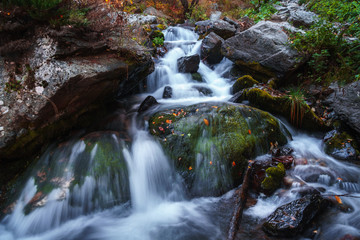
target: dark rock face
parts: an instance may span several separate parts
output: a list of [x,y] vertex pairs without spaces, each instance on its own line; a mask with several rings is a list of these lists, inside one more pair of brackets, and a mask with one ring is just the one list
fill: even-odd
[[[143,48],[133,41],[123,41],[122,45],[118,44],[117,37],[108,33],[113,42],[108,39],[100,40],[99,33],[71,28],[65,26],[58,30],[49,30],[48,35],[35,36],[31,47],[23,55],[11,60],[16,64],[9,63],[8,56],[0,57],[0,81],[2,86],[13,79],[19,81],[20,90],[18,91],[0,89],[1,102],[0,125],[0,164],[16,171],[17,167],[13,166],[17,160],[25,157],[28,159],[53,138],[68,132],[72,128],[78,124],[85,127],[91,122],[87,116],[85,122],[83,118],[90,112],[99,111],[99,116],[104,108],[118,95],[123,96],[138,88],[139,83],[152,71],[154,64],[150,55]],[[2,178],[8,173],[0,172]],[[15,172],[7,175],[16,176]]]
[[360,81],[355,82],[348,85],[343,88],[336,88],[334,93],[333,93],[326,99],[326,103],[333,109],[338,119],[342,121],[347,125],[353,130],[355,131],[354,135],[360,135]]
[[203,86],[198,86],[196,85],[192,87],[192,88],[197,90],[200,93],[205,96],[210,96],[214,93],[213,92],[212,90],[208,88]]
[[170,86],[166,86],[164,89],[163,96],[161,96],[165,99],[171,98],[172,96],[173,91],[171,87]]
[[199,69],[200,57],[197,53],[196,55],[182,57],[177,60],[178,66],[178,71],[182,73],[196,73],[198,70]]
[[324,138],[325,146],[325,152],[331,156],[337,159],[347,161],[356,161],[358,160],[360,162],[358,158],[359,152],[357,148],[357,141],[347,133],[345,132],[340,132],[336,130],[332,130],[334,131],[328,132]]
[[236,27],[228,22],[223,20],[215,20],[217,21],[205,20],[207,21],[202,21],[195,23],[196,27],[196,32],[200,34],[205,34],[211,32],[213,32],[218,35],[223,39],[227,39],[235,35],[236,31]]
[[201,58],[205,60],[207,63],[212,64],[216,64],[220,62],[223,58],[222,54],[221,53],[221,47],[224,40],[219,36],[212,32],[210,34],[206,36],[202,43],[201,48]]
[[282,30],[282,26],[279,24],[267,21],[262,21],[255,25],[245,31],[241,32],[235,36],[226,40],[222,46],[221,50],[224,56],[230,59],[240,67],[246,70],[252,71],[266,75],[270,78],[274,76],[282,77],[294,67],[296,63],[297,52],[287,45],[288,37],[286,33]]
[[138,111],[140,113],[145,111],[149,109],[155,105],[159,104],[158,103],[154,97],[149,95],[149,96],[145,98],[145,100],[141,103],[139,108]]
[[322,210],[328,205],[327,201],[319,195],[316,194],[312,195],[308,195],[300,199],[294,201],[282,206],[275,210],[275,212],[271,214],[263,225],[263,230],[268,234],[272,236],[281,237],[293,237],[302,232],[308,223]]

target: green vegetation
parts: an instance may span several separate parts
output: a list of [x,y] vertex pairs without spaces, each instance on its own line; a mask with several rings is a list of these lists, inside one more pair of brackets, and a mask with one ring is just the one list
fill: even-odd
[[238,19],[246,16],[254,20],[256,23],[260,21],[265,19],[269,19],[276,11],[276,10],[273,5],[277,3],[277,1],[271,0],[263,1],[257,0],[259,1],[253,0],[251,2],[250,0],[251,7],[245,9],[238,7],[240,8],[235,8],[227,13],[225,14],[231,16],[234,18]]
[[165,45],[164,44],[164,38],[162,37],[156,37],[152,40],[153,42],[156,47],[161,46]]
[[308,4],[308,9],[319,14],[320,20],[309,29],[305,35],[298,33],[292,36],[292,44],[295,49],[299,51],[303,59],[307,59],[307,64],[303,73],[299,74],[300,80],[304,81],[309,80],[316,83],[324,85],[328,85],[332,82],[348,83],[360,79],[360,49],[359,39],[360,35],[360,3],[357,1],[347,1],[333,0],[325,1],[303,0],[302,2]]
[[298,127],[302,126],[302,121],[304,117],[306,109],[307,110],[308,110],[308,106],[305,100],[304,94],[301,88],[292,88],[289,93],[287,97],[291,107],[290,114],[290,120],[292,124]]
[[186,13],[186,18],[193,22],[195,22],[209,19],[206,13],[206,8],[204,6],[196,5],[198,6],[194,6],[192,10]]

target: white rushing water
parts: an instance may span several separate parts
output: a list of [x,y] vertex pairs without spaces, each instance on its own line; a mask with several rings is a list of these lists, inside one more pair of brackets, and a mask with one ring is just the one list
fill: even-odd
[[[0,221],[0,240],[24,239],[29,240],[75,239],[178,240],[224,239],[232,209],[218,207],[224,202],[229,201],[233,192],[218,198],[202,198],[188,199],[182,178],[174,171],[174,167],[166,156],[160,144],[153,139],[145,129],[136,129],[134,125],[130,134],[132,138],[131,147],[124,143],[114,134],[98,137],[96,135],[61,145],[46,152],[34,168],[14,205],[14,209]],[[230,98],[230,80],[221,76],[230,71],[232,63],[226,59],[211,68],[201,61],[198,72],[203,77],[203,83],[193,80],[191,74],[179,73],[177,69],[177,58],[200,53],[201,41],[197,41],[197,34],[184,28],[172,27],[164,31],[166,44],[169,50],[157,64],[154,72],[148,78],[148,90],[161,104],[190,104],[207,101],[225,101]],[[360,187],[360,167],[347,163],[342,163],[324,153],[321,140],[304,135],[293,133],[294,140],[288,144],[295,150],[296,157],[307,159],[308,165],[297,165],[289,174],[296,180],[291,188],[283,191],[282,195],[276,194],[271,197],[260,196],[256,205],[245,211],[245,216],[260,219],[267,217],[279,206],[300,197],[293,190],[299,189],[303,184],[317,188],[325,188],[324,195],[341,195],[350,193],[359,197]],[[322,220],[321,229],[323,239],[338,239],[347,234],[360,237],[360,202],[359,198],[341,197],[350,210],[327,216]],[[161,99],[165,86],[171,86],[173,90],[173,97],[169,99]],[[212,96],[205,96],[193,86],[209,88],[212,92]],[[204,156],[211,160],[211,156]]]

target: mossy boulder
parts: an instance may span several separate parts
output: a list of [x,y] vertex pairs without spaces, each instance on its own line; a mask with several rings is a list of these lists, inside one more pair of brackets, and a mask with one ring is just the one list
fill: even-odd
[[246,88],[250,88],[259,83],[259,82],[255,80],[252,76],[248,75],[244,75],[236,80],[236,81],[233,85],[231,90],[233,94],[238,92]]
[[[45,206],[48,204],[56,204],[63,205],[60,201],[67,201],[71,202],[70,207],[65,203],[63,211],[59,211],[59,214],[54,213],[54,219],[61,219],[61,215],[69,217],[74,217],[74,208],[79,215],[88,213],[96,210],[108,208],[127,201],[130,199],[130,193],[128,171],[124,156],[121,154],[123,146],[117,132],[94,132],[77,141],[71,141],[62,143],[57,146],[50,147],[42,156],[30,171],[30,175],[34,180],[34,184],[38,189],[32,200],[25,206],[23,210],[25,214],[31,213],[34,209]],[[49,197],[52,191],[56,191],[56,197]],[[83,198],[83,202],[78,200]]]
[[182,108],[166,109],[156,113],[149,120],[149,131],[160,140],[165,150],[174,162],[175,167],[182,176],[191,194],[197,196],[214,196],[222,194],[241,183],[244,169],[247,165],[247,160],[269,151],[271,143],[276,141],[280,144],[285,144],[287,139],[278,121],[268,113],[248,106],[223,103],[203,103]]
[[295,126],[302,129],[312,131],[324,131],[328,129],[324,122],[316,115],[306,103],[300,104],[303,112],[302,117],[300,113],[295,113],[295,117],[292,108],[292,103],[290,100],[288,95],[283,94],[279,92],[274,92],[272,89],[252,87],[254,88],[249,88],[237,93],[230,101],[240,103],[245,100],[249,101],[250,105],[256,107],[274,114],[280,115],[284,117],[291,123]]
[[281,186],[282,181],[285,175],[285,168],[283,164],[281,163],[277,163],[279,164],[275,167],[270,167],[266,169],[266,176],[264,180],[262,181],[261,186],[264,191],[268,194],[270,194],[272,193]]
[[325,145],[325,152],[331,156],[337,159],[347,161],[355,161],[359,163],[360,163],[360,159],[359,158],[360,154],[358,146],[359,146],[355,138],[346,132],[345,131],[341,132],[337,130],[330,131],[332,132],[327,133],[324,139]]

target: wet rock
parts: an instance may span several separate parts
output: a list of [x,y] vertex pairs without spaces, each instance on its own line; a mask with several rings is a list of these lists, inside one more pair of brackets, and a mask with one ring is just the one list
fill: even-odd
[[334,183],[336,178],[336,173],[328,168],[318,165],[299,165],[295,167],[294,171],[294,175],[298,175],[302,179],[307,182],[320,182],[327,185],[330,185]]
[[172,96],[173,91],[171,87],[169,86],[165,86],[163,94],[163,96],[161,96],[165,99],[171,98]]
[[295,67],[297,55],[299,54],[289,46],[288,41],[289,39],[287,34],[282,29],[281,24],[267,21],[262,21],[231,38],[227,39],[222,46],[221,50],[223,55],[231,60],[241,68],[247,71],[252,72],[266,76],[267,79],[275,76],[280,78],[283,77]]
[[284,165],[285,169],[290,169],[292,166],[293,160],[294,162],[294,158],[295,157],[287,155],[289,156],[285,156],[273,157],[272,160],[273,162],[282,163]]
[[149,96],[146,97],[144,101],[140,104],[140,106],[138,110],[139,113],[143,112],[158,104],[158,103],[154,97],[149,95]]
[[357,148],[358,145],[355,139],[345,132],[339,132],[338,130],[335,130],[328,132],[324,138],[325,146],[325,152],[331,156],[337,159],[347,161],[358,161],[359,151]]
[[191,74],[193,80],[199,82],[203,82],[203,78],[202,78],[201,74],[197,73],[192,73],[194,74]]
[[263,230],[268,234],[272,236],[279,237],[293,237],[302,232],[305,228],[308,223],[313,220],[315,216],[319,214],[328,204],[328,201],[321,197],[320,195],[315,194],[313,195],[308,195],[304,197],[284,205],[278,208],[268,217],[263,225]]
[[354,131],[354,135],[360,135],[360,81],[355,82],[348,85],[343,88],[335,88],[335,92],[330,95],[326,100],[325,103],[328,105],[334,110],[336,117],[342,121]]
[[178,71],[182,73],[196,73],[198,70],[199,69],[200,57],[197,53],[196,55],[182,57],[177,60],[178,67]]
[[205,96],[212,96],[213,92],[212,90],[207,87],[201,86],[195,86],[197,85],[191,87],[194,89],[196,89],[200,93]]
[[[278,142],[283,145],[287,140],[285,136],[281,131],[279,126],[279,122],[267,113],[253,108],[242,105],[233,105],[225,103],[202,103],[186,107],[162,110],[152,116],[149,120],[149,129],[150,133],[159,139],[170,158],[174,160],[174,164],[177,170],[183,178],[191,194],[197,196],[210,196],[219,195],[227,191],[241,183],[243,171],[248,163],[247,159],[250,159],[256,155],[267,152],[270,147],[270,142]],[[251,134],[248,133],[251,128]]]
[[196,28],[196,32],[200,34],[207,34],[213,32],[222,38],[225,39],[229,38],[235,35],[236,31],[236,27],[231,24],[225,21],[221,20],[214,21],[208,20],[205,21],[195,22]]
[[274,148],[271,149],[271,154],[276,157],[285,156],[287,156],[291,154],[294,150],[292,148],[288,147],[279,147],[275,145],[274,144]]
[[238,92],[246,88],[250,88],[259,83],[259,82],[254,79],[249,75],[245,75],[237,79],[235,83],[233,85],[231,89],[231,91],[233,94]]
[[220,62],[223,58],[222,54],[221,53],[221,46],[224,40],[221,37],[214,33],[210,33],[210,34],[206,36],[202,43],[201,48],[201,59],[205,60],[207,63],[212,64],[216,64]]
[[295,166],[300,165],[307,165],[308,164],[308,160],[305,158],[295,158],[294,163]]

